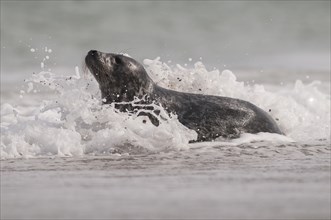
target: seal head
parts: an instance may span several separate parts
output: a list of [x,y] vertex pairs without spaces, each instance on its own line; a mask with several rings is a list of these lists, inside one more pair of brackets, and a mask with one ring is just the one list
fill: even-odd
[[85,62],[88,68],[98,82],[101,91],[102,97],[104,103],[121,102],[125,101],[126,102],[132,101],[135,97],[142,98],[145,94],[149,93],[153,86],[153,82],[152,81],[141,64],[135,60],[129,57],[120,54],[106,53],[102,53],[95,50],[90,50],[85,58]]

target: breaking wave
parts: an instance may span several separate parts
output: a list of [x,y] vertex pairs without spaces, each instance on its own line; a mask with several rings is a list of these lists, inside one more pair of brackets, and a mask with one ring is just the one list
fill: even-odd
[[[117,111],[113,105],[101,105],[100,94],[97,83],[90,74],[81,74],[77,66],[72,76],[45,71],[33,75],[25,82],[25,89],[21,90],[20,94],[24,100],[35,104],[26,106],[14,105],[7,103],[1,104],[1,159],[51,156],[124,155],[187,150],[205,147],[209,148],[253,146],[260,146],[255,143],[262,143],[269,146],[282,146],[297,143],[318,143],[324,146],[330,144],[330,95],[319,91],[320,82],[316,81],[306,84],[298,80],[291,86],[273,86],[248,83],[238,81],[235,74],[228,70],[220,71],[216,69],[208,71],[202,62],[197,62],[190,68],[179,65],[169,66],[157,58],[153,60],[144,59],[144,65],[151,78],[161,86],[180,91],[231,97],[237,98],[251,102],[268,112],[276,121],[286,136],[264,133],[254,134],[244,134],[238,139],[229,140],[219,139],[212,142],[189,144],[189,140],[195,139],[197,135],[195,131],[190,130],[178,122],[176,115],[168,115],[162,107],[152,104],[151,107],[161,111],[159,118],[160,124],[157,128],[150,122],[147,116],[136,116],[140,113],[125,113]],[[32,95],[38,99],[38,103],[32,102]],[[131,104],[137,104],[138,100],[134,100]]]

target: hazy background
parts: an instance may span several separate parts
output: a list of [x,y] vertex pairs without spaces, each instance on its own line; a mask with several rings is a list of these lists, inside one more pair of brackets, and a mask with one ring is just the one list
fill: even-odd
[[[194,62],[202,58],[204,64],[211,68],[216,67],[222,69],[227,68],[232,70],[239,69],[283,69],[299,71],[306,70],[322,71],[329,74],[330,68],[330,1],[221,1],[193,2],[185,1],[181,2],[169,1],[156,2],[152,1],[17,1],[1,1],[1,83],[18,82],[29,76],[31,72],[40,70],[40,64],[44,55],[42,49],[46,46],[54,51],[50,55],[50,59],[44,62],[47,68],[73,69],[76,65],[80,66],[84,57],[88,50],[93,49],[112,52],[125,52],[140,61],[146,58],[154,59],[159,55],[164,62],[171,60],[175,63],[183,64],[188,62],[188,58],[192,58]],[[39,50],[34,53],[30,52],[30,47]]]

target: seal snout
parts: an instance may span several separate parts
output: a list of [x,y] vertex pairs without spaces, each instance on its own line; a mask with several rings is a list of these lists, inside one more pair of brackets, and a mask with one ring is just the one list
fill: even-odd
[[100,53],[96,50],[91,50],[88,52],[88,56],[96,56]]
[[98,62],[100,56],[100,52],[96,50],[90,50],[87,54],[85,58],[85,62],[88,67],[93,65],[97,63],[95,62]]
[[85,60],[87,64],[91,61],[96,61],[94,60],[98,59],[99,55],[99,52],[96,50],[90,50],[87,55],[86,54]]

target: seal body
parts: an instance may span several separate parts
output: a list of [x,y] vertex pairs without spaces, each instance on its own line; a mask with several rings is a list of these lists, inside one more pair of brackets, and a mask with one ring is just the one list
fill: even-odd
[[[107,53],[91,50],[85,58],[85,62],[88,68],[98,82],[104,104],[127,102],[133,101],[135,97],[144,98],[142,104],[149,104],[153,102],[161,105],[169,113],[173,113],[177,115],[180,122],[185,126],[196,131],[198,135],[197,140],[191,141],[209,141],[221,136],[227,138],[235,138],[239,137],[241,133],[254,133],[265,132],[282,134],[275,121],[266,112],[254,105],[246,101],[225,97],[197,94],[179,92],[163,88],[155,84],[149,76],[141,64],[132,58],[119,54]],[[116,107],[122,111],[133,111],[135,107],[129,104],[124,105],[118,104]],[[146,115],[150,118],[152,123],[157,126],[159,124],[158,119],[148,112],[141,112],[141,115]],[[155,111],[156,115],[159,112]]]

